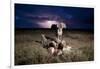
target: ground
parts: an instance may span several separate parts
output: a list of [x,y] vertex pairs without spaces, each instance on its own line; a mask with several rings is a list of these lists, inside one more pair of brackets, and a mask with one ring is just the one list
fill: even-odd
[[67,52],[67,50],[63,55],[57,56],[53,56],[51,57],[48,52],[47,49],[43,48],[41,44],[41,34],[44,34],[49,36],[50,37],[55,37],[54,31],[48,30],[44,30],[40,29],[42,30],[15,30],[15,65],[23,65],[38,64],[54,63],[72,62],[87,61],[93,61],[94,59],[94,36],[93,32],[87,31],[80,31],[72,30],[74,31],[70,30],[70,31],[68,30],[64,30],[64,32],[63,37],[66,42],[67,46],[71,46],[72,47],[71,52]]

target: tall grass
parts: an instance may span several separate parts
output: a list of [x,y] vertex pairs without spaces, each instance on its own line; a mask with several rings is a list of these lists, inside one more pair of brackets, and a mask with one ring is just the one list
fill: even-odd
[[[48,50],[44,48],[40,45],[42,44],[40,43],[35,42],[35,40],[39,40],[40,36],[39,37],[40,31],[39,32],[37,31],[34,33],[30,31],[30,33],[28,34],[26,34],[27,32],[23,34],[23,32],[19,33],[21,34],[17,33],[16,32],[15,41],[15,65],[23,65],[38,64],[54,63],[72,62],[88,61],[93,61],[94,59],[94,52],[93,39],[89,39],[94,36],[91,36],[91,34],[79,33],[75,35],[74,36],[72,32],[67,32],[67,37],[65,34],[64,37],[67,43],[71,46],[72,46],[71,52],[64,52],[63,55],[57,56],[53,56],[49,55],[48,51],[46,51]],[[47,30],[46,34],[48,32]],[[75,33],[77,33],[76,31]],[[48,35],[50,35],[49,33]],[[69,35],[71,36],[68,36]],[[85,37],[87,38],[84,38]]]

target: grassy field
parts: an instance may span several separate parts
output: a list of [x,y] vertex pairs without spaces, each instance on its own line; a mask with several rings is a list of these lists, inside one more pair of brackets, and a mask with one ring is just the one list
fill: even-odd
[[53,33],[51,30],[16,30],[15,33],[15,65],[23,65],[38,64],[54,63],[74,62],[87,61],[93,61],[94,59],[94,34],[92,32],[82,31],[66,31],[65,29],[63,37],[67,44],[68,45],[72,47],[71,52],[65,52],[63,55],[59,56],[50,57],[50,55],[48,53],[47,49],[44,48],[40,45],[42,44],[38,42],[41,41],[41,35],[39,34],[45,34],[51,37],[55,37],[54,31]]

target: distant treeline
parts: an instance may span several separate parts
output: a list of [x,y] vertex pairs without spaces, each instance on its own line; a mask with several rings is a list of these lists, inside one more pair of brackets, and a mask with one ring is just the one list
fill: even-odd
[[[52,30],[52,28],[15,28],[15,30]],[[69,28],[65,29],[65,28],[62,30],[66,31],[64,30],[69,31],[82,31],[93,32],[94,34],[94,29],[67,29]],[[54,28],[53,30],[55,30]]]

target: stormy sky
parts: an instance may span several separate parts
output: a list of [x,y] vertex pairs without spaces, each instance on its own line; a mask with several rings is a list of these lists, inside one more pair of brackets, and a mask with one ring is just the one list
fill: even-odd
[[65,23],[66,27],[66,28],[71,29],[82,29],[89,30],[93,30],[94,26],[94,9],[92,8],[75,7],[69,7],[65,6],[67,7],[61,6],[54,6],[42,5],[26,4],[15,4],[15,28],[23,28],[27,29],[34,28],[50,28],[52,24],[54,24],[61,23],[61,22]]

